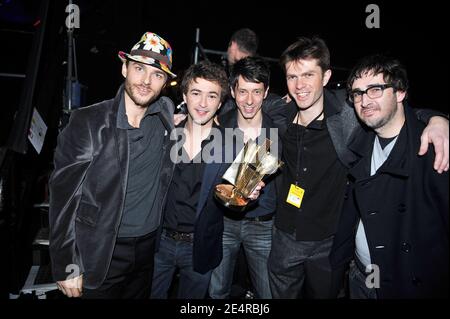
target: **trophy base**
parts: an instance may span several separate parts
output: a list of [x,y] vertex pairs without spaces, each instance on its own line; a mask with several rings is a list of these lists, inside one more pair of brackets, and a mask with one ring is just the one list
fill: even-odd
[[240,212],[244,210],[249,202],[249,200],[238,194],[234,191],[235,187],[230,184],[220,184],[215,186],[214,194],[216,199],[223,205],[228,208],[234,211]]

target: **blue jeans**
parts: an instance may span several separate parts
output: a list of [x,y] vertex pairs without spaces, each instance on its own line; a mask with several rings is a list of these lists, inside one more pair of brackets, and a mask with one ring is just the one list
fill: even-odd
[[177,297],[179,299],[202,299],[206,297],[211,275],[211,271],[201,274],[193,270],[193,243],[182,241],[177,241],[167,236],[165,231],[163,231],[160,243],[159,249],[155,255],[154,266],[153,281],[151,293],[151,298],[160,299],[167,299],[169,289],[171,285],[175,271],[178,267],[179,271],[179,283]]
[[223,250],[223,258],[219,266],[213,271],[209,288],[209,294],[212,299],[224,299],[229,297],[230,293],[235,265],[240,246],[242,243],[248,263],[251,280],[255,290],[255,297],[267,299],[272,298],[270,290],[268,275],[267,262],[271,247],[273,220],[264,221],[235,220],[224,217]]

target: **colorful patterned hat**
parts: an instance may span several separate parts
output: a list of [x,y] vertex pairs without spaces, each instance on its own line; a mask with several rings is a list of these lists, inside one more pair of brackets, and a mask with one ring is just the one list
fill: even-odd
[[131,60],[151,65],[164,71],[169,74],[173,78],[177,76],[171,72],[172,64],[172,49],[169,43],[155,33],[150,32],[146,32],[141,38],[139,42],[132,47],[130,54],[120,51],[118,54],[120,59],[124,62],[127,60]]

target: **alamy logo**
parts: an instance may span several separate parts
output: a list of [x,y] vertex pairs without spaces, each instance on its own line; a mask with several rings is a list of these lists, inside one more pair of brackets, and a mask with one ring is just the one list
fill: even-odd
[[68,29],[79,28],[80,28],[80,10],[78,6],[74,4],[70,4],[66,6],[65,13],[69,13],[65,21],[66,26]]
[[82,288],[77,286],[78,285],[77,281],[73,280],[81,275],[80,272],[80,268],[78,265],[74,264],[70,264],[66,266],[65,272],[69,274],[66,279],[68,281],[69,281],[67,285],[68,288]]
[[[224,137],[221,130],[213,127],[210,132],[210,141],[224,141],[224,143],[209,143],[203,146],[199,156],[196,156],[192,161],[194,163],[233,163],[237,154],[244,148],[244,143],[242,137],[242,132],[240,129],[226,128],[224,130]],[[170,151],[171,162],[177,164],[181,162],[186,163],[190,163],[191,161],[184,146],[186,141],[186,136],[183,128],[179,127],[171,131],[169,138],[175,142]],[[270,153],[276,158],[280,158],[278,152],[279,148],[278,143],[279,141],[277,128],[267,128],[269,129],[261,128],[257,143],[261,144],[267,137],[272,143],[270,146]],[[201,136],[201,128],[195,125],[191,136]]]
[[367,17],[365,22],[366,26],[366,27],[370,29],[375,28],[379,29],[380,27],[380,9],[378,5],[376,4],[368,4],[366,8],[366,13],[370,13]]
[[365,282],[367,288],[371,289],[376,288],[380,288],[380,270],[378,266],[374,264],[370,264],[372,265],[367,265],[365,270],[368,275],[367,276]]

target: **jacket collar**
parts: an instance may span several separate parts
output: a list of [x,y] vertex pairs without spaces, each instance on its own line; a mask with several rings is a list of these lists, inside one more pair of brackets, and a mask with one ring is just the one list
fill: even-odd
[[118,115],[121,102],[123,98],[124,90],[124,82],[119,88],[117,91],[116,95],[113,100],[112,115],[115,119],[115,122],[111,122],[116,124],[118,124]]
[[332,116],[341,112],[343,107],[342,102],[336,95],[340,92],[335,92],[333,93],[327,89],[324,89],[324,110],[325,118],[329,118]]
[[[424,125],[417,120],[413,111],[405,104],[405,123],[400,132],[396,143],[389,157],[383,165],[378,169],[377,174],[385,173],[402,177],[409,177],[411,170],[411,162],[417,155],[420,143],[419,137],[423,129]],[[368,178],[370,170],[370,164],[375,136],[374,131],[363,125],[348,146],[350,150],[354,152],[359,158],[350,169],[348,173],[357,180]]]
[[238,127],[237,118],[237,114],[238,110],[235,108],[234,108],[219,116],[218,119],[220,126],[224,128],[234,128]]

